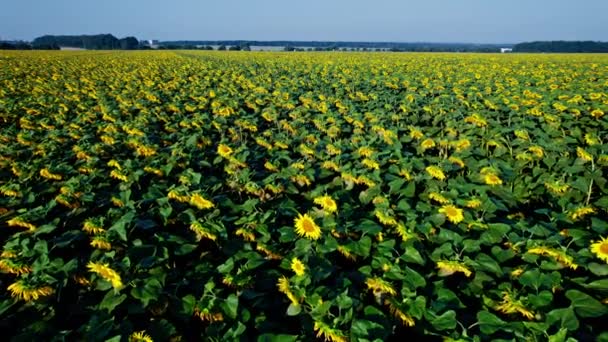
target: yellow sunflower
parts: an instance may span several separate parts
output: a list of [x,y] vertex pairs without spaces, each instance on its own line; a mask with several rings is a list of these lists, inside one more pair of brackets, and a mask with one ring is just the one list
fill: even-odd
[[319,226],[315,222],[311,216],[307,214],[299,214],[295,221],[295,225],[296,233],[300,236],[305,237],[312,240],[318,240],[321,236],[321,230]]
[[594,243],[590,246],[590,250],[599,258],[603,260],[608,263],[608,237],[606,237]]
[[306,267],[305,266],[298,258],[294,257],[291,262],[291,268],[294,273],[298,276],[301,276],[305,274]]
[[220,144],[217,148],[217,152],[220,156],[224,158],[228,158],[233,152],[232,148],[224,144]]
[[145,331],[138,331],[140,332],[135,332],[130,335],[129,338],[129,342],[153,342],[153,339],[148,335],[147,335]]
[[335,201],[328,195],[324,195],[324,196],[317,197],[314,199],[314,203],[321,206],[325,211],[329,213],[333,213],[337,211],[337,205]]
[[441,180],[444,180],[446,177],[443,171],[440,167],[436,166],[427,166],[426,169],[427,173],[434,178]]
[[484,182],[489,185],[500,185],[502,184],[502,180],[496,174],[490,173],[488,173],[484,175]]
[[202,196],[199,194],[195,194],[190,195],[190,204],[202,210],[206,209],[210,209],[214,207],[214,204],[210,201],[206,199]]
[[36,287],[27,285],[21,280],[20,280],[10,285],[6,288],[11,292],[11,296],[15,298],[23,300],[27,302],[40,299],[39,298],[51,295],[55,290],[49,286]]
[[441,213],[445,215],[449,221],[455,224],[459,223],[459,222],[463,221],[464,217],[463,214],[463,210],[453,205],[444,205],[439,209],[439,213]]
[[105,263],[95,262],[90,262],[86,265],[90,272],[93,272],[97,274],[106,281],[110,282],[115,289],[119,289],[123,287],[123,284],[120,275],[116,271],[109,267],[109,265]]

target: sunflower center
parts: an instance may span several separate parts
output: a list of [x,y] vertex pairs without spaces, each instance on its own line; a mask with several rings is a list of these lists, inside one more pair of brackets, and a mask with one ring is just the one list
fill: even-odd
[[315,230],[314,224],[310,220],[306,219],[302,222],[302,226],[303,230],[310,233],[310,232],[314,232]]
[[608,254],[608,242],[605,242],[600,245],[600,252],[604,254]]

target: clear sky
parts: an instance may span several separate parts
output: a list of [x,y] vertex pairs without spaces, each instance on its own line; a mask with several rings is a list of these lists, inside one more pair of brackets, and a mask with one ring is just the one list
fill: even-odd
[[595,40],[608,41],[608,0],[417,0],[302,0],[298,1],[280,0],[98,0],[2,0],[0,7],[0,39],[18,39],[29,40],[44,34],[84,34],[111,33],[120,38],[131,35],[141,39],[180,40],[227,40],[232,39],[267,40],[367,41],[509,43],[536,40]]

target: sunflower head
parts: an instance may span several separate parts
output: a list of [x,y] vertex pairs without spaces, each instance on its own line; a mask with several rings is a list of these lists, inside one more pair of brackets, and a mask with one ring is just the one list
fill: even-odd
[[291,262],[291,268],[294,273],[298,276],[301,276],[305,274],[306,268],[304,264],[298,258],[294,257]]
[[321,231],[320,227],[316,224],[314,220],[310,215],[306,214],[299,214],[295,221],[295,227],[296,233],[300,236],[313,240],[318,240],[321,236]]
[[444,205],[439,209],[439,213],[440,213],[444,214],[449,221],[455,224],[459,223],[459,222],[463,221],[464,218],[463,214],[463,210],[453,205]]
[[233,152],[232,148],[224,144],[220,144],[217,149],[217,153],[224,158],[228,158]]
[[607,263],[608,263],[608,237],[606,237],[592,244],[590,248],[593,253],[599,258],[603,260]]

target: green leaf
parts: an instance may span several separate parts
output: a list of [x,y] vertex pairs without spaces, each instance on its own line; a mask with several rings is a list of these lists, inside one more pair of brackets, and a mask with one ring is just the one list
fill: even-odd
[[187,295],[182,298],[182,307],[181,312],[188,316],[192,315],[196,306],[196,298],[192,295]]
[[287,311],[287,315],[290,316],[295,316],[301,313],[302,307],[301,305],[297,305],[293,303],[291,303],[288,308]]
[[565,342],[566,340],[568,330],[566,329],[560,329],[557,334],[553,335],[550,335],[548,339],[548,342]]
[[106,309],[110,314],[114,310],[116,306],[120,305],[127,297],[125,294],[118,295],[115,291],[108,291],[104,297],[99,305],[99,309]]
[[571,307],[566,308],[551,310],[547,315],[547,322],[551,325],[555,324],[555,323],[559,322],[559,327],[562,327],[572,331],[578,330],[579,327],[579,323],[574,311]]
[[108,229],[108,232],[113,232],[117,234],[119,238],[123,241],[127,241],[127,239],[126,226],[131,223],[134,217],[135,217],[135,212],[131,211],[125,214]]
[[426,281],[423,276],[419,274],[419,273],[408,267],[403,268],[404,275],[404,279],[403,279],[405,283],[410,285],[410,287],[416,289],[414,288],[422,287],[426,286]]
[[589,270],[594,274],[600,276],[607,276],[608,274],[608,265],[604,264],[590,263],[588,266]]
[[258,342],[294,342],[298,340],[298,336],[297,335],[275,334],[265,334],[258,336],[257,341]]
[[572,301],[571,305],[579,317],[599,317],[607,313],[608,313],[608,310],[604,304],[592,297],[580,291],[576,290],[570,290],[566,292],[566,297]]
[[150,301],[157,299],[162,292],[162,286],[160,282],[155,278],[151,278],[143,286],[139,286],[132,289],[131,294],[134,298],[139,299],[146,307]]
[[411,198],[415,196],[416,190],[416,186],[414,182],[409,182],[405,189],[401,191],[401,195],[402,194],[406,197]]
[[590,283],[585,285],[585,283],[583,286],[589,289],[596,290],[603,292],[608,292],[608,279],[602,279]]
[[538,295],[534,294],[530,294],[528,298],[530,304],[536,308],[539,308],[544,307],[550,304],[553,300],[553,295],[550,291],[544,290],[546,291],[541,291]]
[[484,334],[490,335],[497,331],[501,330],[508,327],[507,323],[495,315],[487,311],[480,311],[477,315],[477,319],[480,326],[480,331]]
[[238,297],[234,294],[232,294],[228,296],[228,297],[221,305],[225,314],[229,317],[233,319],[235,319],[237,315],[239,302]]
[[500,276],[503,273],[501,268],[499,264],[491,257],[485,254],[481,253],[480,253],[475,260],[478,265],[478,268],[483,271],[488,271]]
[[389,183],[389,194],[394,194],[398,193],[405,182],[405,179],[401,178],[398,178],[390,182]]
[[431,317],[430,322],[435,329],[440,330],[446,330],[453,329],[457,326],[456,316],[456,312],[453,310],[449,310],[439,316],[431,313]]
[[245,332],[246,328],[246,326],[240,322],[237,321],[224,335],[223,338],[224,340],[233,341],[239,341],[241,340],[240,336]]
[[0,303],[0,315],[2,315],[2,314],[13,306],[19,303],[19,302],[15,300],[10,299],[8,300],[4,300],[1,302]]
[[541,272],[537,269],[532,269],[521,274],[521,275],[518,280],[519,280],[520,284],[531,287],[535,289],[537,289],[542,285],[542,281]]
[[423,258],[419,252],[415,247],[414,245],[410,245],[410,246],[405,247],[405,252],[401,257],[404,261],[421,265],[424,265],[425,263]]

